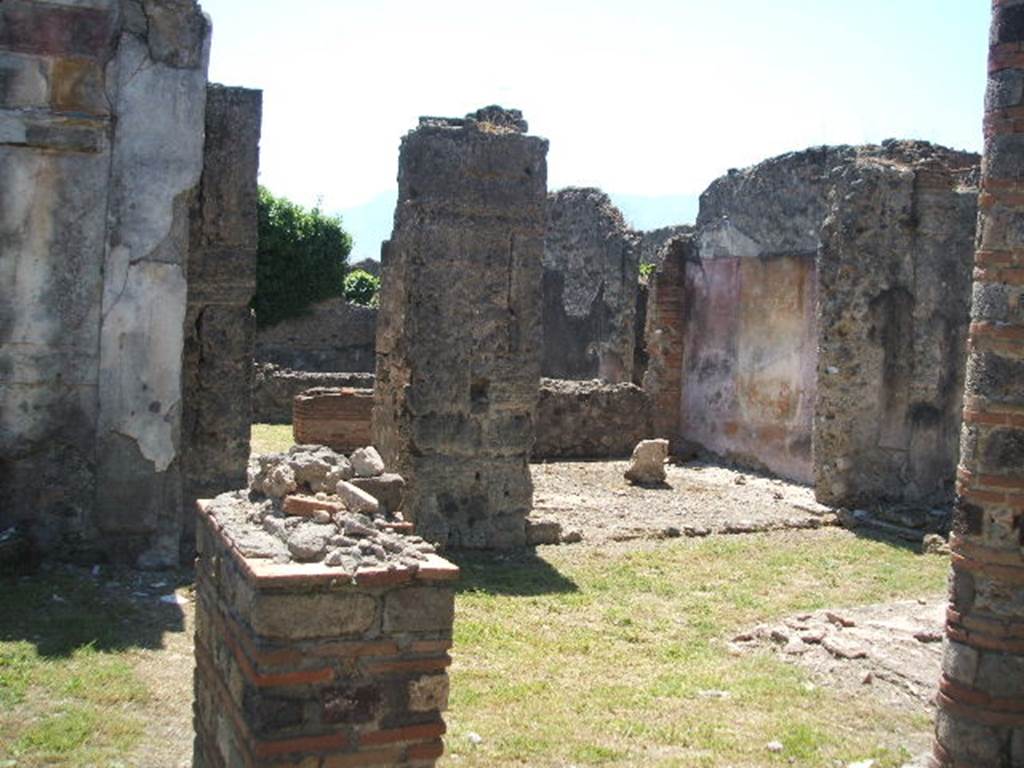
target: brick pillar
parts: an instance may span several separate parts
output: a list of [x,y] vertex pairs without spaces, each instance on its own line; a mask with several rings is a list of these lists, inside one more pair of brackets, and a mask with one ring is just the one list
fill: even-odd
[[547,140],[525,135],[527,125],[518,112],[489,107],[463,119],[426,118],[403,139],[400,158],[399,197],[393,236],[384,253],[381,312],[378,324],[374,441],[389,467],[394,467],[410,483],[405,505],[421,536],[439,544],[475,548],[509,548],[526,544],[525,519],[533,504],[528,457],[533,444],[540,375],[541,269],[545,231]]
[[953,560],[945,655],[939,695],[934,766],[945,768],[1006,768],[1024,765],[1024,457],[1024,239],[1020,225],[1024,218],[1024,1],[1004,0],[994,2],[985,126],[986,145],[984,160],[962,441],[962,452],[952,545]]
[[692,236],[682,235],[671,239],[664,248],[662,262],[650,280],[646,322],[647,370],[642,384],[650,399],[655,437],[669,439],[673,450],[677,449],[681,428],[682,364],[683,356],[686,264],[688,256],[695,253],[695,243]]

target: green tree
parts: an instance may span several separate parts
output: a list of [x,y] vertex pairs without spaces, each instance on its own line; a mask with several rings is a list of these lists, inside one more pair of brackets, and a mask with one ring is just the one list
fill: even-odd
[[302,313],[309,305],[322,300],[343,295],[347,261],[352,245],[351,236],[342,228],[341,217],[326,215],[317,208],[308,210],[284,198],[276,197],[262,186],[259,193],[258,214],[259,242],[256,291],[252,304],[259,327],[265,327]]
[[377,306],[380,287],[380,279],[367,271],[360,269],[355,269],[344,278],[344,294],[347,301],[361,306],[372,307]]

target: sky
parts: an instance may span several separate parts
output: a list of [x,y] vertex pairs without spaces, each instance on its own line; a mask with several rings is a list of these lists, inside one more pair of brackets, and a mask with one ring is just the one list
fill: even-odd
[[533,133],[549,138],[549,188],[598,185],[621,203],[633,224],[645,228],[692,220],[698,194],[723,172],[811,145],[875,143],[889,137],[926,139],[961,149],[980,151],[989,4],[980,0],[524,0],[498,3],[472,0],[200,0],[214,21],[211,80],[265,91],[260,181],[277,194],[342,215],[355,237],[357,255],[375,255],[388,227],[395,194],[399,141],[423,115],[460,116],[490,103],[522,109]]

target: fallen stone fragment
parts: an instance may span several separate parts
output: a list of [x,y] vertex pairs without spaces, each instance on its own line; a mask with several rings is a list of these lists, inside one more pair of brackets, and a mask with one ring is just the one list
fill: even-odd
[[351,454],[350,459],[351,465],[356,477],[376,477],[382,475],[386,469],[383,460],[377,450],[373,446],[368,446],[357,450]]
[[336,488],[336,492],[350,511],[367,514],[377,514],[380,510],[380,504],[374,497],[365,491],[346,481],[341,481]]
[[853,620],[831,611],[827,611],[825,615],[828,621],[836,625],[836,626],[848,628],[856,626],[856,622]]
[[928,534],[924,536],[921,547],[922,554],[927,555],[949,556],[951,552],[949,545],[946,539],[940,535],[936,534]]
[[633,484],[654,486],[664,484],[666,479],[665,463],[668,457],[669,441],[662,439],[641,441],[634,449],[629,467],[625,473],[625,479]]
[[303,561],[310,561],[318,559],[323,553],[326,548],[328,536],[328,527],[310,523],[296,527],[288,537],[287,544],[289,550],[296,560]]
[[833,635],[830,635],[825,637],[821,645],[834,656],[838,658],[851,660],[855,659],[866,658],[868,655],[864,648],[856,644],[837,637]]
[[282,508],[286,515],[312,518],[318,510],[333,514],[346,511],[346,505],[338,500],[324,500],[309,496],[292,494],[284,498]]
[[766,748],[770,753],[778,753],[783,752],[784,746],[781,742],[775,741],[767,743]]
[[394,513],[401,509],[406,483],[400,475],[392,473],[385,473],[374,477],[355,477],[350,480],[351,484],[370,494],[379,502],[381,509],[384,513]]

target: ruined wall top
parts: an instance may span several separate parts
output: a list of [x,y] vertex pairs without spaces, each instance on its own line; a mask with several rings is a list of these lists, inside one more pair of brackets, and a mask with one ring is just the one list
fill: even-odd
[[454,118],[429,116],[421,117],[419,123],[419,128],[467,128],[487,133],[520,133],[524,134],[528,132],[528,124],[520,110],[512,109],[506,109],[497,105],[491,105],[467,114],[465,118]]
[[949,149],[928,142],[909,140],[887,140],[880,145],[815,147],[778,156],[741,170],[733,169],[712,183],[701,196],[697,223],[703,259],[730,256],[749,257],[785,254],[814,254],[820,245],[820,230],[829,208],[829,195],[836,183],[846,174],[865,164],[879,164],[928,176],[931,184],[970,191],[977,187],[980,159],[976,154]]

